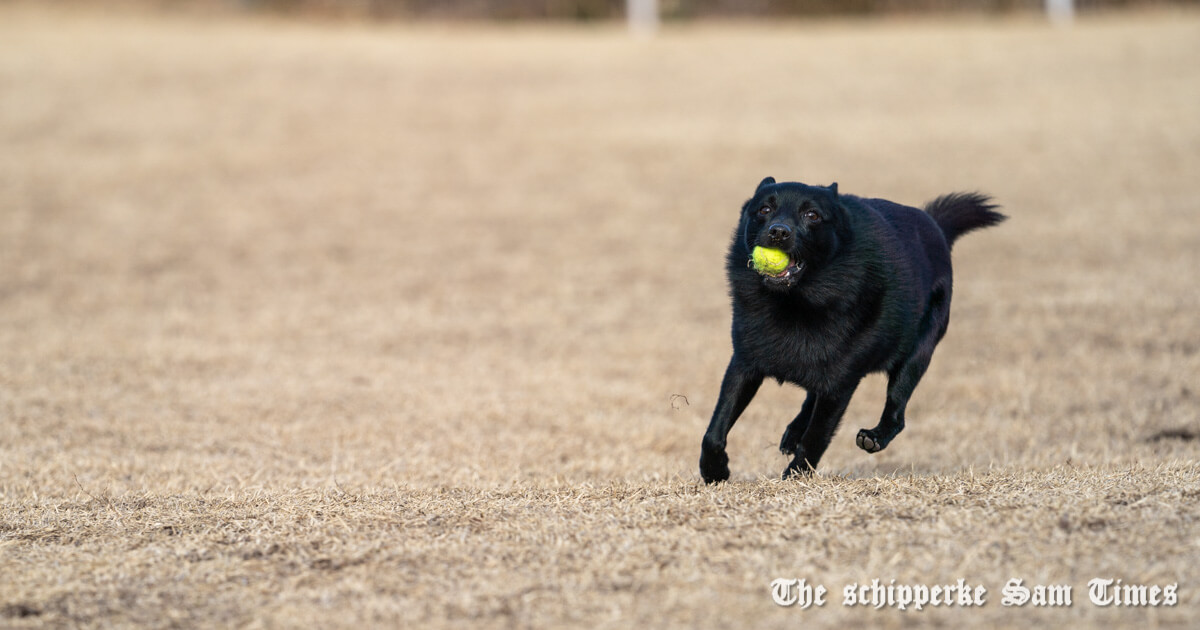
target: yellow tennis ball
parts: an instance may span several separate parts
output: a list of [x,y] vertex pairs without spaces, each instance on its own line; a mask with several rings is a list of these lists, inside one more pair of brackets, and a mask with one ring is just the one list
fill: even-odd
[[780,250],[756,246],[752,253],[752,258],[754,269],[760,273],[775,275],[782,272],[786,269],[790,262],[788,255],[784,252]]

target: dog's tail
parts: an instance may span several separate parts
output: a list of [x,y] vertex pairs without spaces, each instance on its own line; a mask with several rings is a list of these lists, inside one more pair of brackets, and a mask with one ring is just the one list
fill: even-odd
[[935,221],[943,233],[949,247],[961,236],[971,231],[992,226],[1003,221],[1008,217],[994,210],[999,206],[992,204],[989,196],[979,193],[951,193],[937,198],[926,205],[925,210]]

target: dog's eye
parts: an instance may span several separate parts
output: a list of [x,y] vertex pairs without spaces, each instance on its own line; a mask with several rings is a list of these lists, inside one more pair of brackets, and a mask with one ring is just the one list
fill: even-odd
[[765,206],[760,207],[757,213],[759,217],[764,217],[770,214],[772,210],[769,206],[763,205]]
[[817,212],[812,210],[808,210],[804,215],[805,220],[811,224],[815,224],[820,223],[822,219],[820,214]]

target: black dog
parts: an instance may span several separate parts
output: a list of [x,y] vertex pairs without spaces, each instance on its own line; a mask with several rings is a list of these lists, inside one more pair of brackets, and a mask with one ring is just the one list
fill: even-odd
[[[782,435],[780,450],[794,457],[783,476],[812,471],[824,453],[860,380],[868,373],[882,371],[888,374],[887,400],[878,426],[858,432],[857,446],[871,453],[882,451],[903,428],[906,406],[948,325],[952,286],[950,247],[958,237],[974,229],[995,225],[1005,219],[981,193],[957,193],[939,197],[921,210],[887,201],[838,194],[837,184],[823,188],[765,178],[745,206],[726,261],[733,309],[732,334],[733,352],[713,415],[703,440],[699,471],[707,483],[728,479],[727,435],[766,377],[804,387],[808,393],[801,410]],[[775,274],[755,271],[748,263],[756,246],[781,250],[789,256],[786,268]]]

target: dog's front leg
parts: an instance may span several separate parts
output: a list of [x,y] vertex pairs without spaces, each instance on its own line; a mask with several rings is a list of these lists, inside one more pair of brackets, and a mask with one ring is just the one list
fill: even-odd
[[815,469],[823,454],[827,449],[857,386],[856,382],[826,394],[809,394],[812,404],[811,417],[801,439],[795,449],[793,459],[783,474],[785,479],[798,474],[809,474]]
[[763,380],[762,375],[752,371],[742,365],[735,354],[731,359],[724,376],[717,404],[702,443],[700,462],[700,473],[706,483],[713,483],[727,480],[729,476],[728,459],[726,450],[727,435],[756,393]]
[[803,404],[801,411],[787,427],[781,439],[780,450],[784,455],[794,455],[799,447],[802,439],[810,423],[818,397],[814,392],[809,391]]

